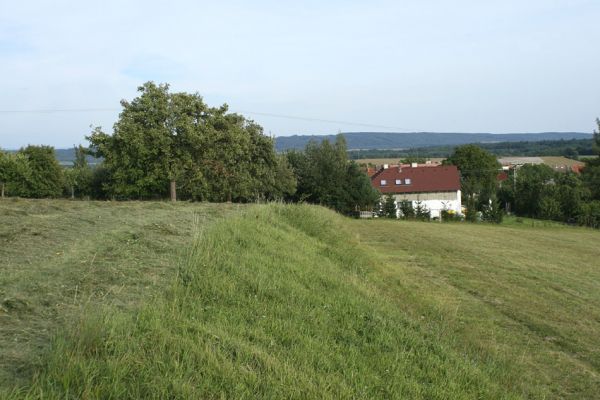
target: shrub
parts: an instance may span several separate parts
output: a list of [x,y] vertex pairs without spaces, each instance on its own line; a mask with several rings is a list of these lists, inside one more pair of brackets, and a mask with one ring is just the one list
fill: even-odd
[[429,209],[420,201],[416,201],[415,212],[415,217],[420,220],[430,220],[431,218],[431,213]]
[[398,203],[398,207],[400,211],[402,218],[406,219],[410,219],[415,217],[415,211],[413,207],[412,202],[408,200],[403,200]]

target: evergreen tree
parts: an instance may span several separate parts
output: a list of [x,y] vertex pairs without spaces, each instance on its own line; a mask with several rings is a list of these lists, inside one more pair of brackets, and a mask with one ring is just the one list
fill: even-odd
[[393,218],[393,219],[397,218],[397,212],[395,198],[390,194],[389,194],[384,197],[383,202],[383,216],[389,218]]
[[412,202],[408,200],[401,200],[398,205],[402,218],[407,219],[411,219],[415,217],[415,210],[414,210]]
[[431,213],[430,211],[422,201],[417,201],[414,208],[415,214],[415,218],[421,220],[425,221],[429,221],[431,218]]

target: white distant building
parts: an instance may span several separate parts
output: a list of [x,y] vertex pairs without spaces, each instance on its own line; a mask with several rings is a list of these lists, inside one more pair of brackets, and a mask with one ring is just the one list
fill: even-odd
[[398,202],[405,200],[411,201],[415,208],[415,203],[419,201],[430,210],[432,218],[439,217],[442,210],[451,210],[458,214],[462,214],[460,175],[456,166],[449,165],[445,166],[436,166],[411,164],[413,165],[397,165],[393,166],[385,165],[371,176],[371,184],[383,195],[392,194]]

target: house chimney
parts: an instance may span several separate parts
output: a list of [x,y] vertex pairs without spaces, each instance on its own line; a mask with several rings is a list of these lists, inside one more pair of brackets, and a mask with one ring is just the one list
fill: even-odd
[[418,164],[418,163],[413,162],[412,164],[411,162],[411,167],[413,168],[417,168]]

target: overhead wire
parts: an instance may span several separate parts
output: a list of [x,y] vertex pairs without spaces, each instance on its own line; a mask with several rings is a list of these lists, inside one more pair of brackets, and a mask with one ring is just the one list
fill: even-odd
[[[325,119],[302,116],[270,113],[255,111],[237,111],[237,113],[255,115],[276,118],[305,121],[310,122],[316,122],[354,126],[359,126],[371,128],[400,131],[409,131],[409,129],[399,127],[351,121]],[[107,112],[115,112],[120,111],[120,109],[110,108],[56,108],[54,109],[10,109],[0,110],[0,114],[42,114],[65,113]]]

